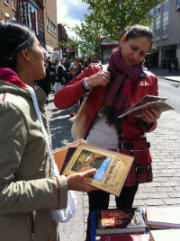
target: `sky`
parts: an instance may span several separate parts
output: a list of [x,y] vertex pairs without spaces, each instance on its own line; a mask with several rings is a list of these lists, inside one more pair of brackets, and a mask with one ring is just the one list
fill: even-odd
[[[80,0],[57,0],[57,19],[58,23],[67,24],[72,27],[84,20],[84,13],[88,13],[88,5]],[[71,37],[75,37],[75,36],[71,31],[66,28],[67,31],[69,36]]]

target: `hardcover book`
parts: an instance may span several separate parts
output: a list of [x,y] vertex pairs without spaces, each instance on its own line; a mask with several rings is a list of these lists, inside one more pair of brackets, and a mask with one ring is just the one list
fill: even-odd
[[64,170],[67,165],[67,164],[69,161],[74,152],[75,152],[76,148],[77,147],[69,147],[67,152],[66,155],[66,156],[63,163],[60,173],[60,175],[62,175]]
[[96,234],[121,234],[126,233],[130,234],[135,233],[145,232],[146,228],[146,224],[144,218],[142,209],[138,208],[131,208],[133,209],[125,210],[110,209],[106,210],[98,210],[94,212],[96,230]]
[[78,140],[73,142],[67,145],[63,146],[54,152],[54,158],[57,165],[60,173],[62,174],[62,167],[64,166],[64,162],[68,153],[69,148],[75,148],[81,143],[85,143],[85,140],[84,139],[80,139]]
[[125,111],[126,112],[118,116],[118,118],[123,118],[129,115],[133,115],[137,117],[141,117],[141,115],[142,111],[146,109],[150,109],[152,108],[157,109],[157,110],[162,112],[170,110],[171,110],[175,109],[171,106],[166,102],[164,102],[168,99],[165,97],[156,96],[150,95],[145,95],[141,100],[131,107]]
[[146,206],[145,212],[146,222],[149,228],[160,228],[158,229],[167,228],[180,228],[180,207],[172,206],[171,208],[170,206],[166,207],[158,207],[148,206],[147,208]]
[[77,148],[68,162],[62,174],[67,176],[74,173],[79,172],[83,172],[93,168],[97,169],[97,171],[92,178],[88,178],[87,182],[91,185],[110,193],[118,196],[119,195],[132,164],[134,158],[131,156],[123,154],[101,148],[94,146],[86,144],[80,144]]

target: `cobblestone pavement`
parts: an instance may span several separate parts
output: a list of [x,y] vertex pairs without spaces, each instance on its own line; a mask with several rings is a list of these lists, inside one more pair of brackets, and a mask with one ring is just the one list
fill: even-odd
[[[152,183],[141,184],[135,198],[133,206],[145,207],[146,205],[161,206],[173,205],[180,206],[180,115],[174,111],[170,111],[162,114],[160,119],[158,122],[158,126],[154,132],[147,134],[147,138],[151,143],[151,153],[153,161],[153,174],[154,178]],[[70,130],[73,118],[68,117],[70,110],[59,110],[54,107],[53,102],[54,93],[50,95],[49,103],[47,106],[47,112],[49,120],[53,143],[53,148],[55,149],[72,141]],[[87,194],[83,193],[77,192],[78,204],[78,210],[75,216],[66,224],[61,224],[61,241],[83,241],[86,228],[86,222],[88,210],[88,203]],[[115,207],[114,198],[115,197],[111,196],[110,207]]]

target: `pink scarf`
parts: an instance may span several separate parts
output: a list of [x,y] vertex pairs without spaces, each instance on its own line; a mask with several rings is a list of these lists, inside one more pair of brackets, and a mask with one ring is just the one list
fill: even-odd
[[12,69],[8,68],[0,68],[0,80],[2,80],[13,85],[15,85],[22,88],[27,88],[24,82],[20,80],[18,76]]

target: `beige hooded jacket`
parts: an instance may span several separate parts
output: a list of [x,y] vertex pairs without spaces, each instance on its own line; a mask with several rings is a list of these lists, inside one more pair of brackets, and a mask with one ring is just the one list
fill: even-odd
[[[39,124],[31,96],[28,90],[0,80],[0,240],[7,241],[11,241],[15,240],[20,241],[48,241],[49,237],[54,241],[59,241],[58,225],[51,220],[50,209],[65,208],[67,204],[67,182],[66,177],[62,176],[58,177],[50,177],[50,159],[46,148],[46,144]],[[47,128],[44,105],[45,101],[45,94],[41,88],[37,87],[35,91],[45,127]]]

